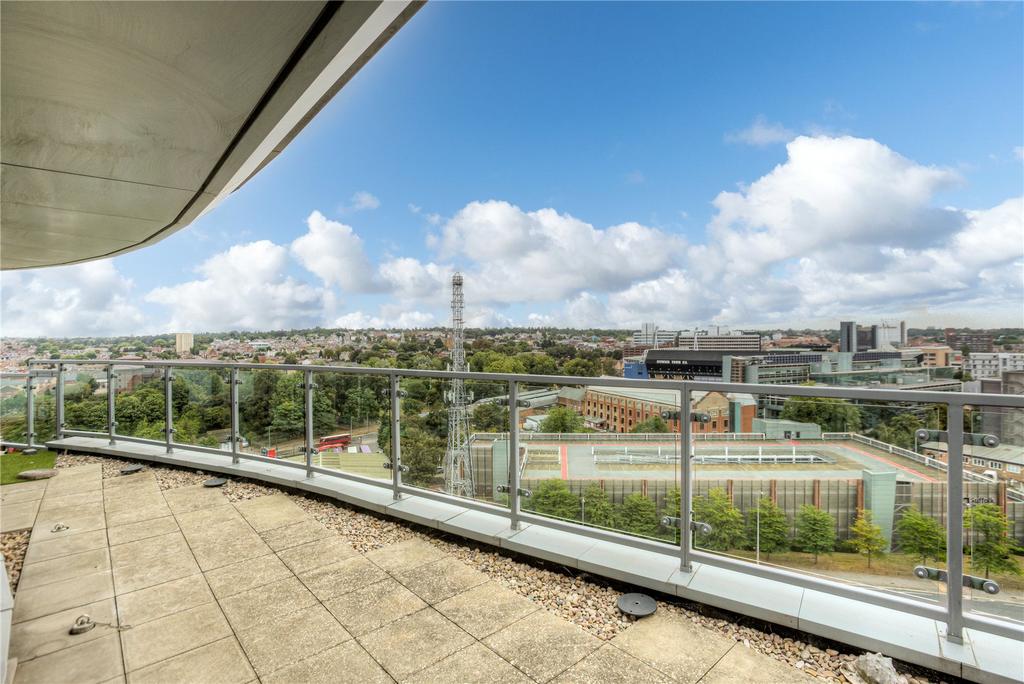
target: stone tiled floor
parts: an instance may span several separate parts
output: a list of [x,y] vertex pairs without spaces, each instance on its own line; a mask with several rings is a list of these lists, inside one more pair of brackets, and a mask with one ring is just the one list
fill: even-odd
[[[658,614],[637,623],[610,642],[604,642],[422,540],[405,541],[363,555],[307,515],[283,493],[232,504],[218,490],[192,486],[162,492],[149,472],[102,480],[99,465],[67,469],[48,482],[6,486],[1,490],[4,527],[34,529],[15,603],[10,655],[18,659],[15,683],[104,682],[418,682],[810,682],[807,676],[674,615]],[[102,624],[82,635],[68,635],[68,627],[83,613]]]

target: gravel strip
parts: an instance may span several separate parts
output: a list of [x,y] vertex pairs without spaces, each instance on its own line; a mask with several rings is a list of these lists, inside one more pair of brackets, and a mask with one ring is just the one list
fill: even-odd
[[0,552],[3,556],[10,584],[12,595],[16,592],[26,552],[28,547],[31,530],[21,530],[0,534]]
[[[616,604],[618,597],[631,587],[552,564],[524,561],[509,553],[439,533],[330,501],[299,494],[290,494],[297,505],[313,518],[345,538],[356,550],[363,553],[412,538],[421,538],[487,575],[497,582],[604,640],[608,640],[629,627],[636,619],[620,614]],[[802,633],[708,607],[658,595],[659,610],[677,614],[700,626],[717,632],[755,651],[790,665],[819,680],[844,683],[854,681],[844,675],[861,651]],[[214,475],[206,473],[145,463],[154,472],[162,490],[198,484]],[[120,476],[120,470],[132,461],[96,456],[57,455],[56,468],[102,462],[104,478]],[[278,489],[242,479],[230,478],[222,491],[233,502],[278,493]],[[894,660],[897,669],[909,684],[946,683],[938,673]],[[7,550],[8,538],[24,534],[20,555],[23,559],[28,531],[3,535],[4,552],[10,573],[15,577]]]

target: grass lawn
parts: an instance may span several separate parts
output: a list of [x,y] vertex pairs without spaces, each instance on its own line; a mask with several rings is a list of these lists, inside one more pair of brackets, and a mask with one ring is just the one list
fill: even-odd
[[22,471],[34,469],[45,469],[53,467],[56,455],[53,451],[41,450],[32,455],[26,455],[21,452],[3,453],[0,457],[0,485],[26,481],[18,479],[17,475]]

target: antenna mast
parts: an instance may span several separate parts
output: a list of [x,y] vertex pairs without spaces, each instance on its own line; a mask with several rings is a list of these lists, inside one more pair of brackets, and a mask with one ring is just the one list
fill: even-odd
[[[471,399],[465,391],[464,379],[452,379],[450,388],[445,394],[448,405],[448,437],[444,463],[444,477],[445,491],[450,494],[466,497],[473,497],[475,493],[473,469],[470,457],[469,436],[468,403]],[[457,272],[452,275],[452,298],[451,307],[452,329],[451,371],[463,372],[467,370],[465,361],[463,307],[464,309],[463,276]]]

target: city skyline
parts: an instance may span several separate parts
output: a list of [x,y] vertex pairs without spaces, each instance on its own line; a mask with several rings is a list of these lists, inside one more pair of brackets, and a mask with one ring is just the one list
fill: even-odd
[[[153,248],[79,266],[2,273],[4,336],[76,336],[302,328],[435,327],[446,325],[447,281],[455,268],[466,273],[466,324],[630,329],[649,319],[674,328],[719,324],[740,329],[832,327],[841,319],[905,319],[911,327],[1022,326],[1024,252],[1022,35],[1019,6],[643,5],[626,14],[612,6],[429,4],[279,158],[213,212]],[[606,51],[604,41],[612,29],[637,48],[627,57]],[[524,55],[518,36],[533,31],[538,46]]]

